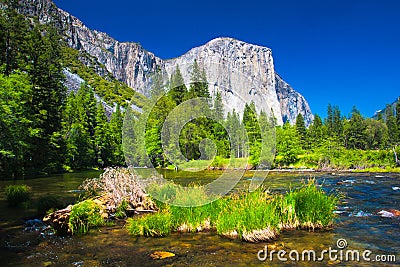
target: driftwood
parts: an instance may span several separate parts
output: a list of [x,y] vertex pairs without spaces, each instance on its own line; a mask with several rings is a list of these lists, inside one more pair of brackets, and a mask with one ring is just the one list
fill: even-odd
[[[154,212],[158,210],[155,204],[139,185],[135,176],[126,169],[120,168],[116,169],[108,168],[99,178],[86,180],[81,187],[83,189],[90,194],[96,193],[101,195],[96,197],[89,197],[100,209],[100,214],[105,220],[114,218],[117,210],[124,201],[125,203],[125,212],[129,215]],[[46,216],[43,220],[44,223],[53,227],[57,234],[62,235],[67,235],[72,234],[69,224],[70,213],[73,207],[71,204],[67,208],[54,212]]]
[[68,222],[69,224],[70,213],[72,209],[72,205],[69,205],[67,208],[54,212],[44,217],[43,220],[44,223],[51,226],[55,230],[57,234],[63,235],[67,235],[72,234],[72,232],[70,228]]

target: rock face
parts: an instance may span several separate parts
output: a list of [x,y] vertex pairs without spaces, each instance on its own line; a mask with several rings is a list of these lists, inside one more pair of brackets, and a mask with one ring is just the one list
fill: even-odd
[[209,85],[209,90],[212,97],[218,91],[220,92],[224,103],[232,109],[242,113],[244,109],[244,104],[254,101],[259,112],[262,109],[269,114],[272,110],[279,124],[282,124],[282,119],[280,106],[275,89],[275,73],[271,49],[255,45],[250,44],[230,38],[217,38],[202,46],[194,48],[182,56],[165,62],[165,69],[170,74],[174,70],[176,65],[179,65],[184,78],[185,82],[189,84],[190,78],[186,69],[190,67],[196,59],[198,64],[205,69]]
[[288,84],[277,74],[275,76],[276,83],[275,84],[276,92],[281,109],[282,113],[282,118],[283,122],[289,121],[290,123],[294,123],[298,114],[302,114],[305,122],[306,126],[309,126],[312,122],[314,118],[308,103],[305,99],[301,94],[297,92]]
[[[158,69],[163,70],[170,74],[176,64],[183,68],[190,66],[195,58],[201,66],[206,68],[208,80],[213,82],[209,86],[210,94],[214,95],[217,91],[221,92],[224,104],[238,111],[243,111],[243,101],[247,102],[254,101],[257,107],[269,113],[273,112],[279,125],[286,121],[294,123],[297,115],[301,112],[307,125],[314,119],[308,104],[304,98],[286,83],[282,79],[275,71],[271,49],[264,47],[250,44],[230,38],[217,38],[200,47],[194,48],[181,57],[169,60],[162,60],[146,50],[137,43],[121,43],[104,33],[88,29],[79,19],[60,9],[50,0],[21,0],[20,13],[30,16],[36,16],[41,23],[52,23],[62,31],[69,46],[75,49],[87,52],[93,58],[82,63],[94,67],[98,74],[103,75],[109,73],[135,90],[147,96],[149,95],[149,89],[145,86],[154,72]],[[187,74],[184,82],[190,82]]]

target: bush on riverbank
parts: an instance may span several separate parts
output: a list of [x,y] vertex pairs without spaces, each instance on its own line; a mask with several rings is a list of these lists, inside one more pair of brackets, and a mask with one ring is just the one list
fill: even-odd
[[350,150],[342,148],[337,148],[333,149],[318,149],[312,152],[306,154],[298,155],[296,161],[288,165],[283,164],[282,160],[282,156],[276,156],[275,161],[276,166],[282,167],[299,168],[310,168],[320,170],[327,170],[331,169],[340,170],[352,170],[363,171],[363,170],[372,172],[379,171],[377,172],[396,171],[395,164],[394,155],[392,150]]
[[8,204],[11,207],[20,207],[26,205],[28,204],[26,203],[30,200],[31,194],[31,189],[29,186],[25,185],[10,185],[5,188],[5,193]]

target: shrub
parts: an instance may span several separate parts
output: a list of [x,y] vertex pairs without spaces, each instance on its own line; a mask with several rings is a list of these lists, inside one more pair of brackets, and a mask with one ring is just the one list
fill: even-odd
[[31,193],[31,189],[29,186],[25,185],[10,185],[5,188],[5,190],[6,198],[9,206],[11,207],[15,207],[20,206],[26,203],[30,200]]
[[47,195],[39,198],[36,206],[38,213],[42,214],[46,214],[46,212],[51,211],[52,211],[63,208],[64,207],[64,203],[61,202],[57,196],[51,195]]
[[92,200],[86,200],[73,206],[70,215],[69,222],[69,226],[73,234],[77,233],[82,234],[87,233],[90,229],[99,227],[103,225],[104,221],[100,213],[101,211],[99,206]]

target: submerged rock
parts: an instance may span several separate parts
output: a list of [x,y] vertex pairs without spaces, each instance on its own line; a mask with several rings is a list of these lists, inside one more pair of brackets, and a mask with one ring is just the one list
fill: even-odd
[[163,259],[177,256],[174,253],[170,252],[161,251],[157,251],[153,253],[150,256],[151,258],[156,259]]
[[31,232],[44,230],[47,226],[41,220],[37,219],[33,219],[25,222],[25,227],[24,231],[27,232]]

